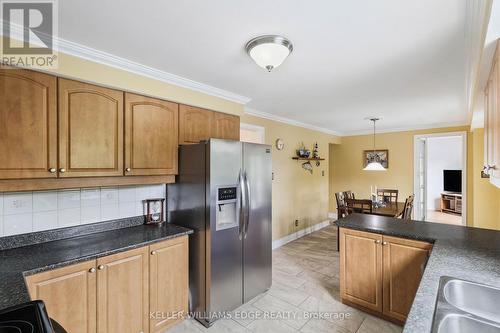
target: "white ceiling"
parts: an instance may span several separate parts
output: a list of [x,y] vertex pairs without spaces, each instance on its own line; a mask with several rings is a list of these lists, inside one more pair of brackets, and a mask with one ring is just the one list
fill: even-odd
[[[363,118],[374,115],[384,118],[377,126],[382,130],[435,127],[468,122],[465,101],[465,46],[464,31],[467,0],[367,0],[363,1],[328,0],[306,1],[301,0],[245,1],[223,0],[180,0],[176,1],[156,0],[143,1],[131,0],[72,0],[59,2],[59,36],[63,39],[118,56],[163,71],[251,98],[247,106],[258,111],[323,128],[343,134],[351,134],[369,131],[372,125]],[[283,34],[294,43],[294,51],[282,66],[269,73],[255,65],[243,50],[248,39],[263,34]]]

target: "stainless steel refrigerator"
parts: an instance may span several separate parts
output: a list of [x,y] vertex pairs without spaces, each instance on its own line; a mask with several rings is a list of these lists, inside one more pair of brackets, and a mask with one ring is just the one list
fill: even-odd
[[233,310],[270,288],[272,277],[272,254],[271,191],[272,185],[271,146],[229,140],[212,139],[198,144],[179,146],[179,173],[174,184],[169,184],[167,190],[169,222],[195,230],[189,241],[189,251],[190,309],[199,321],[208,326],[225,312]]

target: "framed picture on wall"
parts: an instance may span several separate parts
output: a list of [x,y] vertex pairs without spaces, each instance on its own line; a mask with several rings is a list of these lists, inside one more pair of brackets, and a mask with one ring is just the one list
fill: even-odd
[[387,169],[388,167],[388,150],[374,150],[376,151],[370,150],[364,150],[363,153],[363,168],[366,167],[369,162],[374,158],[374,160],[382,164],[383,167]]

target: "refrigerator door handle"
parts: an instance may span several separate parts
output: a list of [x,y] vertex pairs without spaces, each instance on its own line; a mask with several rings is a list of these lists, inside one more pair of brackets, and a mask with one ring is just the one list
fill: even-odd
[[246,210],[245,214],[244,235],[244,239],[245,237],[246,239],[249,226],[250,210],[250,203],[251,197],[250,186],[247,173],[244,170],[243,175],[245,186],[245,192],[246,190],[245,197],[246,200],[245,205],[245,210]]
[[245,222],[245,208],[244,206],[246,202],[246,193],[244,190],[245,185],[242,171],[240,170],[238,177],[238,188],[237,190],[239,198],[238,199],[238,225],[239,231],[238,229],[239,239],[242,240],[243,238],[243,230],[244,228],[242,224],[246,223]]

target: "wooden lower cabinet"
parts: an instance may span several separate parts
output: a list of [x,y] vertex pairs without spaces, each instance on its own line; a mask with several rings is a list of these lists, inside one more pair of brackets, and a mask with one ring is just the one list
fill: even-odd
[[[176,315],[187,313],[188,301],[188,236],[183,236],[148,246],[45,272],[26,277],[26,282],[32,300],[43,300],[47,307],[49,315],[71,333],[134,333],[163,332],[167,328],[184,318]],[[158,315],[157,319],[150,319],[151,311]],[[167,318],[173,314],[177,318]]]
[[157,317],[150,320],[150,333],[162,332],[166,329],[182,319],[188,310],[188,240],[187,236],[181,237],[155,244],[150,246],[150,312]]
[[141,248],[97,259],[97,333],[104,333],[141,332],[145,333],[149,332],[149,287],[148,274],[149,264],[148,247]]
[[96,285],[97,275],[95,269],[95,260],[82,263],[25,277],[30,295],[33,300],[43,300],[50,316],[65,328],[67,332],[76,333],[96,333]]
[[383,288],[384,292],[383,307],[383,314],[390,317],[404,322],[410,310],[412,304],[428,259],[432,245],[426,242],[411,240],[387,236],[383,236]]
[[341,229],[340,236],[340,248],[341,254],[340,261],[341,287],[342,298],[346,300],[360,305],[368,309],[380,312],[382,311],[382,285],[380,282],[382,279],[382,266],[380,265],[382,258],[382,249],[380,245],[382,239],[381,235],[374,234],[352,230]]
[[341,228],[340,233],[340,283],[342,300],[348,304],[358,306],[370,312],[399,323],[404,323],[409,312],[423,273],[432,245],[426,242],[412,240]]

